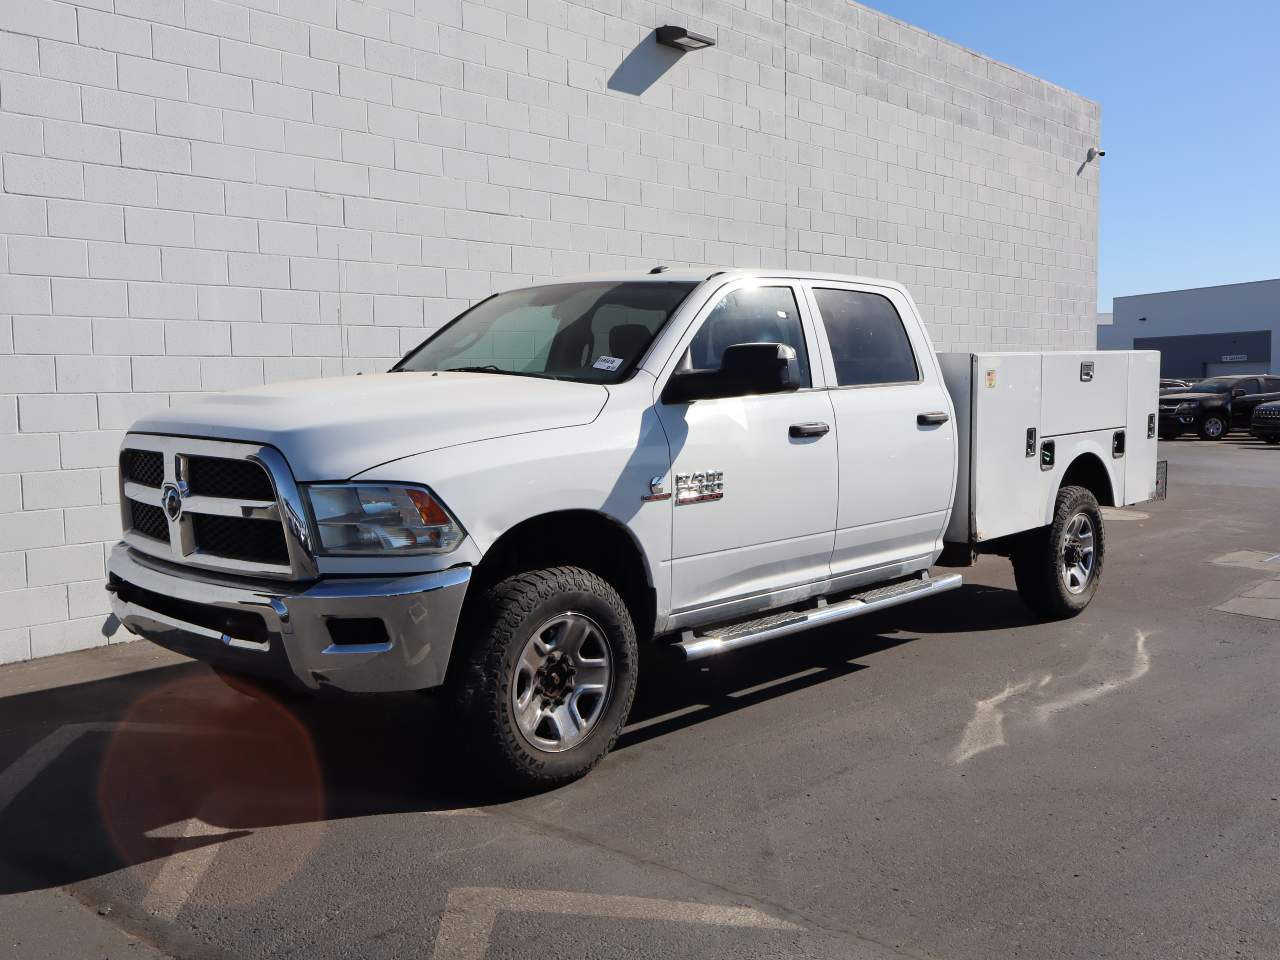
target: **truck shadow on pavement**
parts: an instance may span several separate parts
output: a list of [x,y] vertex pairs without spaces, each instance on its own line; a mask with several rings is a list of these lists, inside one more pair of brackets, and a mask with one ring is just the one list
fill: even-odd
[[[302,833],[318,843],[325,823],[345,818],[477,808],[512,799],[480,780],[452,733],[453,719],[442,702],[415,695],[273,702],[252,699],[227,687],[202,664],[187,664],[0,699],[0,895],[73,883],[274,827],[304,823],[317,828]],[[683,728],[865,671],[874,665],[873,655],[915,640],[919,634],[1004,628],[1029,621],[1012,591],[968,585],[978,603],[931,601],[812,631],[700,663],[676,661],[670,650],[650,645],[642,657],[641,683],[628,725],[615,749],[626,750]],[[608,763],[592,776],[609,777]]]

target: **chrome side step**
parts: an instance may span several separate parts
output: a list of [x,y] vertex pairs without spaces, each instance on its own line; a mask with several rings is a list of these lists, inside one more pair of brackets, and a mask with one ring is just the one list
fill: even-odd
[[685,632],[682,640],[676,646],[683,651],[686,660],[696,660],[815,627],[893,607],[959,587],[963,579],[958,573],[936,578],[917,578],[871,589],[834,603],[819,602],[818,606],[777,612],[754,620],[727,625],[704,633]]

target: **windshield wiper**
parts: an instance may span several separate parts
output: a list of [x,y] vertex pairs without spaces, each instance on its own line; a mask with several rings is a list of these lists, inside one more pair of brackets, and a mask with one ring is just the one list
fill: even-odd
[[562,378],[549,374],[526,371],[517,371],[501,368],[495,365],[478,365],[453,368],[444,368],[437,372],[461,372],[484,373],[494,373],[511,376],[558,380]]

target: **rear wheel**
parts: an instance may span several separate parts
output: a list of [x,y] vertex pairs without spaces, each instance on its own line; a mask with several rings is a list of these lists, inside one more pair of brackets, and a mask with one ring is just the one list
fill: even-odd
[[1100,508],[1093,494],[1084,487],[1068,486],[1059,490],[1053,521],[1050,525],[1024,534],[1012,556],[1016,585],[1021,598],[1034,611],[1045,619],[1061,619],[1075,616],[1089,604],[1098,588],[1105,554],[1105,538]]
[[461,715],[460,724],[474,742],[473,757],[501,783],[522,790],[552,788],[582,776],[595,766],[613,745],[631,707],[636,684],[638,653],[634,625],[622,599],[607,582],[585,569],[563,566],[521,573],[501,581],[480,598],[464,629],[462,658],[451,667],[453,692]]
[[1202,422],[1198,431],[1201,439],[1210,440],[1220,440],[1228,433],[1228,425],[1224,417],[1210,414]]
[[1181,435],[1181,429],[1177,428],[1161,428],[1159,432],[1159,439],[1167,441],[1175,439]]

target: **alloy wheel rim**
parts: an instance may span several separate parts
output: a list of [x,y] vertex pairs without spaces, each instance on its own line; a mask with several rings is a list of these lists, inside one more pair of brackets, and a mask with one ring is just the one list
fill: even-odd
[[1065,532],[1061,562],[1061,574],[1065,587],[1071,594],[1078,595],[1088,587],[1094,575],[1096,563],[1095,533],[1093,524],[1087,514],[1081,513],[1075,515],[1069,522]]
[[602,629],[594,620],[580,613],[570,612],[550,618],[531,634],[516,662],[511,690],[511,707],[517,728],[530,745],[544,752],[558,753],[572,748],[589,736],[603,715],[613,686],[613,665],[609,645]]
[[1215,438],[1219,436],[1223,433],[1223,422],[1216,418],[1211,418],[1205,422],[1205,432],[1211,437]]

